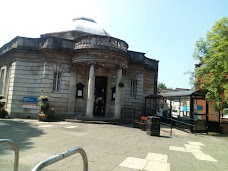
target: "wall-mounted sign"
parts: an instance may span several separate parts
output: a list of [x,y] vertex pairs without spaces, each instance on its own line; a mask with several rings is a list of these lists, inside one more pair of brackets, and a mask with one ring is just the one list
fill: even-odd
[[23,108],[36,109],[37,107],[37,97],[23,97],[23,102],[22,106]]
[[197,105],[197,110],[203,110],[203,106],[201,105]]
[[77,89],[76,94],[76,98],[83,98],[84,89],[85,85],[81,83],[80,83],[76,85]]
[[115,91],[116,93],[116,86],[111,88],[112,92],[112,100],[114,100],[116,96]]

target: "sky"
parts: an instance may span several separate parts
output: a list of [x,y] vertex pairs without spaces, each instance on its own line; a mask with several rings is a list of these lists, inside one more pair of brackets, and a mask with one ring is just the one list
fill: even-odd
[[1,0],[0,5],[0,47],[7,43],[17,36],[36,38],[45,33],[72,30],[75,28],[73,18],[79,16],[83,16],[92,18],[112,36],[123,40],[127,42],[129,46],[129,50],[144,52],[146,57],[159,61],[159,66],[158,81],[166,84],[167,87],[174,88],[192,88],[189,84],[189,76],[183,73],[194,70],[194,66],[198,61],[194,60],[193,55],[196,41],[205,36],[215,23],[223,17],[228,17],[228,0],[64,0],[41,0],[37,1],[25,0]]

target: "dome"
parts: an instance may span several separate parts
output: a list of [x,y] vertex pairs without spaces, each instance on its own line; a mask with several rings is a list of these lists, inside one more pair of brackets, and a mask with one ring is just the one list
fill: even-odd
[[78,18],[74,18],[73,21],[75,21],[76,25],[76,31],[79,31],[93,34],[105,36],[110,36],[110,34],[106,32],[103,28],[96,23],[93,19],[85,17],[76,17]]

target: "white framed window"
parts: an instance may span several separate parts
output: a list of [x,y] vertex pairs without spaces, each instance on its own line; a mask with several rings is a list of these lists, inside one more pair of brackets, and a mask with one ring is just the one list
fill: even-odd
[[137,80],[132,80],[131,83],[130,96],[134,98],[136,98],[137,92]]
[[60,91],[61,79],[61,72],[54,72],[53,82],[53,86],[52,90],[55,92],[59,92]]

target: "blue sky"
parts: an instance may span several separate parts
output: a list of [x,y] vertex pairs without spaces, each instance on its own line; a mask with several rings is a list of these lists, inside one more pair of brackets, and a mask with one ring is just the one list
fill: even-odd
[[129,50],[144,52],[148,58],[159,60],[159,76],[158,80],[173,88],[179,87],[184,88],[190,88],[188,76],[184,75],[185,71],[194,70],[194,64],[198,62],[193,60],[192,55],[194,51],[195,43],[200,37],[205,37],[206,34],[216,22],[223,17],[228,17],[228,1],[224,0],[132,0],[64,0],[66,1],[58,0],[53,1],[49,0],[30,1],[32,0],[1,0],[0,21],[1,21],[0,32],[0,47],[17,36],[30,37],[38,37],[42,34],[50,32],[54,32],[70,30],[74,29],[73,17],[80,16],[86,16],[92,18],[108,32],[113,36],[126,41],[129,45]]

